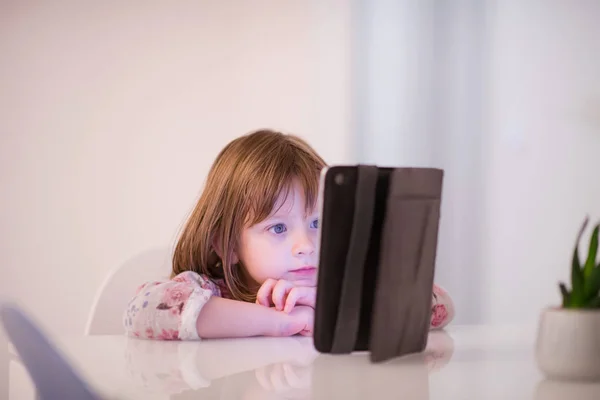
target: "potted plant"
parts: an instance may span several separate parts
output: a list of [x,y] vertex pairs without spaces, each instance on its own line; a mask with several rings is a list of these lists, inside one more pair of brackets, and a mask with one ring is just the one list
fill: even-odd
[[536,358],[539,367],[546,376],[551,379],[572,380],[600,380],[600,264],[596,264],[596,258],[598,250],[598,239],[600,224],[595,226],[590,237],[587,256],[582,264],[579,260],[579,244],[589,221],[587,216],[577,237],[572,259],[571,272],[571,284],[570,291],[564,283],[559,283],[559,287],[562,298],[562,307],[550,307],[544,310],[539,321],[536,348]]

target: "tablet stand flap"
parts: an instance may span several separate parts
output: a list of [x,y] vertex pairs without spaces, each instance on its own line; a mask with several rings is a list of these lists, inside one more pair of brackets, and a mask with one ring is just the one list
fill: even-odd
[[412,353],[423,351],[427,342],[431,312],[435,263],[438,235],[443,174],[442,170],[430,168],[396,168],[392,173],[386,208],[386,217],[384,222],[380,255],[380,262],[377,280],[370,341],[371,361],[377,362]]

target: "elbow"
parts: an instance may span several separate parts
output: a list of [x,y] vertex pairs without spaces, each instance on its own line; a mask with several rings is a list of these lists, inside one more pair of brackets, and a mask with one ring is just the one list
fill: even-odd
[[140,314],[135,305],[135,302],[131,302],[123,313],[122,318],[122,325],[124,332],[126,336],[135,337],[140,337],[140,332],[134,328],[139,326],[139,322],[138,322]]
[[455,318],[455,306],[453,300],[445,290],[436,285],[434,289],[434,301],[432,306],[431,319],[431,329],[442,329],[449,325]]

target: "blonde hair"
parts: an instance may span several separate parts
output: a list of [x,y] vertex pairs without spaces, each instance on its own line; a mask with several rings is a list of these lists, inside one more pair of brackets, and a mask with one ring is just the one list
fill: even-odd
[[265,219],[271,214],[280,194],[286,195],[295,179],[302,185],[305,195],[307,212],[312,212],[317,200],[320,170],[326,165],[323,159],[303,140],[296,136],[269,130],[259,130],[233,140],[219,153],[209,172],[203,192],[182,230],[174,252],[172,276],[188,270],[203,274],[212,279],[224,279],[233,299],[245,301],[255,301],[256,295],[246,280],[241,262],[233,263],[240,235],[245,226],[250,226]]

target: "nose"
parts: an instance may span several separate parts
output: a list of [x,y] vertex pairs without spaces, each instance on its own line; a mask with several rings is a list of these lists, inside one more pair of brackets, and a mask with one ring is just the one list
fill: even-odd
[[309,233],[303,231],[295,235],[293,248],[293,252],[295,256],[312,255],[315,251],[315,245],[314,240]]

